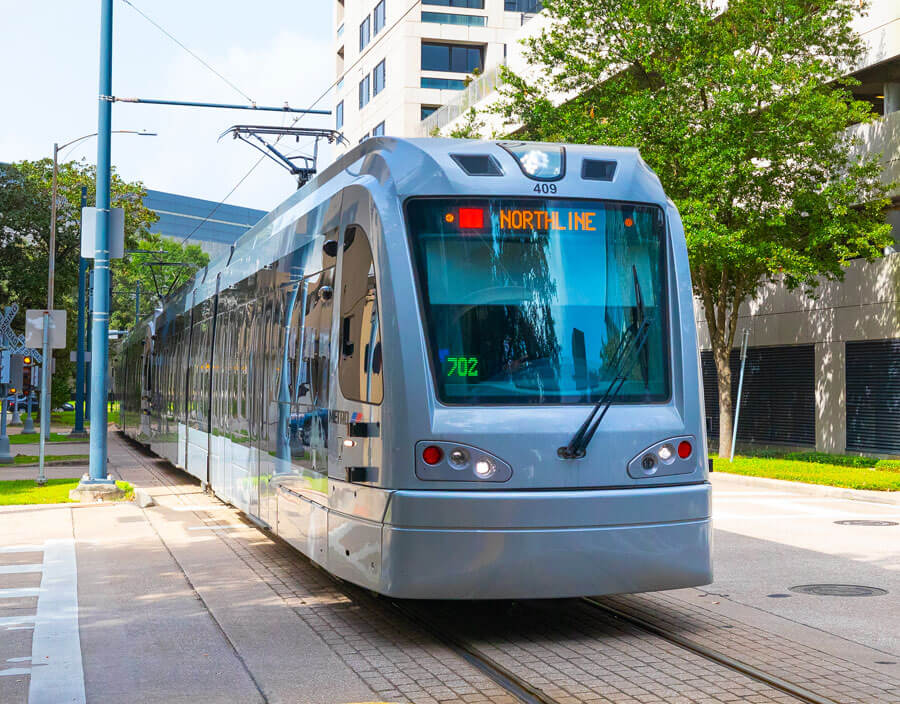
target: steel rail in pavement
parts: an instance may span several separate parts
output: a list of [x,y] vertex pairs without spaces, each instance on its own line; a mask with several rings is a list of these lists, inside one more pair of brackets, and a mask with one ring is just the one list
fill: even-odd
[[838,704],[835,700],[819,695],[803,687],[766,672],[756,667],[743,662],[660,627],[643,618],[628,613],[615,607],[601,603],[593,598],[586,597],[581,600],[592,608],[624,621],[644,631],[654,635],[706,659],[740,673],[756,681],[787,694],[807,704]]

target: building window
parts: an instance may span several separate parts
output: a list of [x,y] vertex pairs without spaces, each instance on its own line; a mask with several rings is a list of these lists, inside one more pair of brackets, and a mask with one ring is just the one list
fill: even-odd
[[421,15],[422,22],[460,25],[469,26],[485,26],[486,19],[485,16],[476,16],[460,14],[443,13],[435,12],[427,12],[423,11]]
[[542,0],[504,0],[504,10],[509,11],[528,13],[537,13],[541,11],[542,7]]
[[372,137],[385,136],[385,122],[383,121],[377,125],[373,129],[371,133]]
[[375,7],[373,14],[373,36],[378,34],[384,27],[386,22],[386,9],[385,4],[386,0],[381,0]]
[[383,60],[374,68],[372,75],[372,93],[373,97],[379,94],[385,88],[385,61]]
[[360,227],[352,226],[345,231],[342,252],[340,312],[341,316],[340,333],[339,379],[341,391],[346,399],[380,405],[383,399],[382,352],[375,268],[370,245],[365,232]]
[[368,74],[359,82],[359,108],[362,109],[370,100],[370,78]]
[[434,5],[470,9],[484,9],[484,0],[422,0],[422,5]]
[[371,39],[370,26],[370,18],[367,16],[364,21],[360,24],[359,31],[359,49],[361,51],[367,46]]
[[423,88],[429,88],[447,90],[463,90],[466,86],[464,80],[438,78],[422,77],[420,85]]
[[484,46],[477,46],[442,44],[423,42],[421,46],[421,70],[454,72],[463,73],[471,73],[476,70],[481,71],[484,63]]
[[420,109],[420,120],[424,120],[432,114],[439,109],[439,106],[422,105]]
[[337,104],[335,109],[336,123],[336,129],[339,130],[343,127],[344,121],[344,104],[343,100]]

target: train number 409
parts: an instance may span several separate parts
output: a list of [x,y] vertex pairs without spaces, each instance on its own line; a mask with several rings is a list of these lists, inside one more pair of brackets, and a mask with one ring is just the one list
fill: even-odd
[[547,194],[556,194],[558,190],[557,185],[555,184],[540,183],[535,185],[533,190],[538,193]]

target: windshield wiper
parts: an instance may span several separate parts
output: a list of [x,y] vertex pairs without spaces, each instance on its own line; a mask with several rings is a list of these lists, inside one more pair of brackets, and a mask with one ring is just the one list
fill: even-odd
[[558,448],[558,455],[565,459],[577,459],[585,456],[586,449],[607,412],[617,397],[623,385],[634,366],[648,338],[652,319],[645,316],[643,297],[635,266],[632,266],[636,300],[633,323],[622,337],[614,352],[609,366],[615,371],[613,378],[603,396],[595,405],[586,419],[567,445]]

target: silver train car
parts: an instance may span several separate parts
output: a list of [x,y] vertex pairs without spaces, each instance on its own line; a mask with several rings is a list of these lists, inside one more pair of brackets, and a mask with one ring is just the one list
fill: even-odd
[[513,142],[372,138],[350,151],[245,233],[228,256],[211,263],[152,317],[140,323],[123,342],[114,370],[120,428],[338,577],[386,595],[404,598],[474,599],[547,598],[658,590],[707,584],[712,580],[710,504],[706,440],[688,258],[681,218],[656,177],[633,149]]

